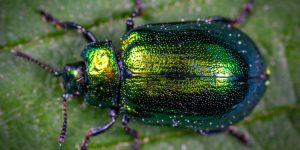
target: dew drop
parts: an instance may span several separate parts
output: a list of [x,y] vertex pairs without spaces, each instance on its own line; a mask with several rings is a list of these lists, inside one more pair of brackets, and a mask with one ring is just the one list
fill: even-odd
[[242,50],[241,53],[247,53],[247,51],[246,50]]

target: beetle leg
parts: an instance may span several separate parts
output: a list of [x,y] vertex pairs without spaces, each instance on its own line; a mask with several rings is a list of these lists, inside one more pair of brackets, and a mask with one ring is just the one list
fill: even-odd
[[240,16],[238,16],[234,18],[230,18],[219,16],[213,16],[205,19],[206,21],[211,22],[221,22],[225,23],[230,24],[236,27],[240,26],[240,24],[242,24],[250,14],[252,11],[254,3],[254,0],[250,0],[245,4],[244,4],[243,8],[239,15]]
[[236,127],[235,126],[231,126],[229,127],[225,130],[225,131],[244,144],[250,146],[251,144],[251,140],[250,142],[249,135],[245,132],[240,130]]
[[62,22],[60,21],[56,18],[46,12],[42,10],[37,11],[39,12],[42,17],[42,21],[43,20],[50,23],[56,27],[58,29],[63,29],[67,30],[69,29],[73,29],[77,30],[82,33],[87,42],[96,42],[97,40],[95,36],[89,31],[80,25],[76,23],[72,22]]
[[227,133],[229,134],[245,145],[250,146],[251,144],[251,140],[250,142],[249,137],[247,133],[240,130],[237,127],[233,126],[229,126],[229,127],[225,129],[213,130],[196,130],[196,132],[204,136],[208,136],[217,134],[226,132]]
[[130,118],[127,118],[124,114],[122,117],[122,123],[123,127],[128,134],[134,139],[133,148],[133,150],[140,150],[140,142],[141,144],[139,137],[139,135],[137,131],[128,127],[129,119]]
[[133,18],[136,17],[141,16],[142,14],[142,9],[143,11],[142,6],[142,0],[135,0],[135,8],[134,10],[127,20],[126,25],[126,32],[127,32],[132,29],[134,28],[134,22]]
[[86,150],[88,149],[88,145],[90,140],[90,137],[97,135],[104,132],[110,128],[114,123],[117,115],[116,116],[116,111],[114,109],[110,109],[109,114],[110,118],[111,116],[111,121],[103,125],[99,126],[98,127],[89,129],[86,133],[84,142],[82,146],[81,145],[81,150]]

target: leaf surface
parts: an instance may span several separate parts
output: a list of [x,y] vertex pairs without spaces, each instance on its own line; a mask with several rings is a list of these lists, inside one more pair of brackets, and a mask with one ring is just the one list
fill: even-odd
[[[92,127],[106,123],[109,119],[106,110],[100,110],[87,105],[80,97],[70,100],[68,108],[68,115],[69,123],[67,137],[65,143],[60,147],[57,140],[62,123],[62,111],[61,96],[63,91],[60,85],[60,80],[42,70],[37,66],[11,55],[10,50],[17,49],[29,54],[57,68],[62,68],[64,64],[75,62],[81,60],[80,53],[86,43],[79,33],[70,31],[66,32],[57,30],[52,26],[41,21],[35,10],[42,9],[46,10],[61,20],[77,22],[87,28],[95,34],[97,38],[102,40],[109,39],[113,40],[115,48],[120,50],[120,38],[125,30],[125,21],[133,9],[133,1],[128,0],[92,1],[68,0],[39,1],[29,0],[0,0],[0,140],[0,149],[75,149],[82,141],[86,130]],[[141,132],[143,150],[162,150],[227,149],[288,149],[292,150],[300,149],[299,141],[300,137],[300,60],[300,52],[299,48],[300,40],[300,10],[296,0],[275,0],[271,1],[261,0],[256,2],[253,13],[246,23],[241,26],[241,30],[248,34],[257,44],[265,58],[272,72],[270,85],[261,101],[251,115],[236,126],[248,132],[254,144],[251,148],[245,147],[227,134],[221,134],[214,136],[204,137],[185,129],[176,129],[146,125],[133,121],[129,125]],[[135,19],[137,25],[148,23],[194,20],[216,15],[231,16],[237,16],[244,2],[240,0],[191,0],[187,1],[165,0],[154,0],[148,1],[144,0],[145,16]],[[90,150],[101,150],[130,149],[132,139],[123,131],[119,118],[117,122],[109,131],[91,139]]]

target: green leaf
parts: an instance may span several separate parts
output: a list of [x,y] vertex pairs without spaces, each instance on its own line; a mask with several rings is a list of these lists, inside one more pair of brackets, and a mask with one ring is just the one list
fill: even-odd
[[[129,0],[91,1],[69,0],[38,1],[30,0],[0,0],[0,139],[0,149],[74,149],[81,144],[86,130],[92,127],[106,123],[109,119],[106,110],[99,110],[88,105],[80,98],[74,98],[69,102],[68,111],[69,126],[66,141],[60,148],[57,139],[62,123],[62,111],[61,96],[63,91],[60,85],[60,80],[42,70],[37,66],[18,58],[13,57],[9,50],[16,49],[25,52],[57,68],[62,68],[64,64],[75,62],[81,60],[80,53],[86,43],[79,33],[59,31],[52,26],[42,22],[35,10],[40,9],[46,10],[62,20],[77,22],[91,30],[98,39],[112,39],[116,49],[120,49],[120,38],[125,30],[125,24],[127,17],[133,9],[134,2]],[[240,29],[248,34],[256,42],[272,71],[271,83],[260,103],[251,115],[236,126],[248,131],[251,139],[254,143],[252,149],[300,149],[299,138],[300,140],[300,60],[300,53],[299,49],[300,39],[300,11],[297,0],[275,0],[271,1],[263,0],[257,1],[252,15]],[[216,15],[231,16],[237,16],[245,0],[188,0],[154,0],[148,1],[144,0],[145,12],[144,17],[136,18],[136,24],[190,20]],[[146,125],[136,122],[131,122],[130,126],[138,130],[142,138],[142,149],[148,150],[183,149],[249,149],[228,135],[224,134],[207,137],[200,136],[189,130]],[[90,149],[94,150],[103,149],[113,150],[118,149],[129,149],[133,140],[123,131],[119,118],[117,123],[108,131],[91,139]]]

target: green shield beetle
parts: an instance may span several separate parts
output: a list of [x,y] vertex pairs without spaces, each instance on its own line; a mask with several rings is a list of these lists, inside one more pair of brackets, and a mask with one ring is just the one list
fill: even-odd
[[135,9],[128,19],[126,25],[126,31],[121,40],[122,50],[116,55],[110,40],[98,41],[93,34],[78,24],[71,22],[62,22],[44,11],[39,11],[43,19],[59,28],[66,29],[75,29],[80,31],[89,44],[84,49],[81,54],[83,61],[65,65],[62,70],[55,69],[46,64],[39,61],[24,53],[15,50],[11,51],[15,55],[28,60],[40,66],[57,77],[62,76],[65,93],[63,95],[63,111],[64,117],[63,124],[59,138],[61,144],[64,140],[67,128],[67,99],[73,95],[82,95],[89,104],[101,108],[109,108],[109,114],[111,121],[103,125],[88,130],[81,148],[87,150],[90,137],[97,135],[109,129],[114,123],[117,116],[121,116],[124,129],[134,140],[133,149],[140,149],[140,142],[138,132],[128,126],[129,119],[139,121],[147,124],[183,128],[190,128],[203,135],[207,135],[222,132],[226,132],[232,135],[245,144],[249,143],[247,135],[237,129],[233,125],[247,116],[252,111],[265,91],[270,74],[257,47],[249,37],[235,27],[242,23],[251,12],[254,1],[250,0],[245,4],[239,16],[235,18],[229,18],[218,16],[211,17],[201,20],[185,22],[147,24],[134,28],[133,18],[142,15],[142,0],[135,0]]

